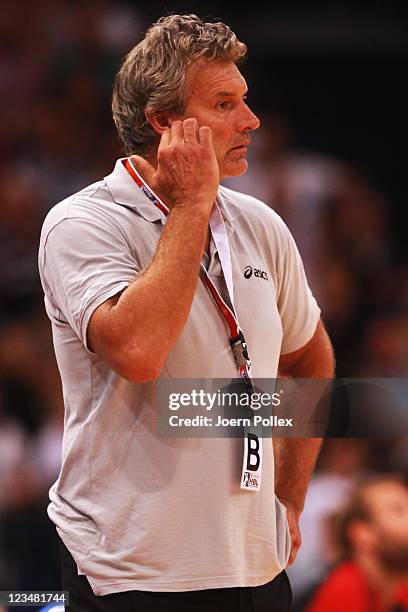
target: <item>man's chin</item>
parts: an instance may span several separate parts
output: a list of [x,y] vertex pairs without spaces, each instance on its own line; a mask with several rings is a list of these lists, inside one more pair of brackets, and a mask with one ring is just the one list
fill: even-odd
[[242,158],[235,160],[232,163],[231,161],[224,165],[224,166],[220,171],[220,179],[231,177],[237,177],[243,175],[247,171],[248,167],[248,163],[244,156]]

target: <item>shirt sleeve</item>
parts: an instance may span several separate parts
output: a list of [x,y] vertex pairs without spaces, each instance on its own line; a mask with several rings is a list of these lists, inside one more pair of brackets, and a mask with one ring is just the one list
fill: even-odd
[[66,218],[57,223],[47,234],[39,261],[40,274],[46,298],[55,310],[60,312],[88,350],[87,341],[87,327],[91,316],[97,307],[107,300],[125,289],[135,278],[140,270],[124,234],[118,228],[87,219],[77,218]]
[[317,326],[321,312],[308,284],[302,260],[294,240],[285,223],[281,219],[280,245],[279,254],[277,303],[282,325],[283,333],[281,355],[296,351],[306,344],[312,338]]

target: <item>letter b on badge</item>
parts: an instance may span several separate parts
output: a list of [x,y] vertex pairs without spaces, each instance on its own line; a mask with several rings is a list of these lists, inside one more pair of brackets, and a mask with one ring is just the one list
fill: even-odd
[[248,445],[247,462],[246,469],[250,471],[254,471],[254,472],[258,471],[260,464],[260,460],[261,460],[259,451],[260,447],[259,438],[255,435],[251,433],[248,433]]
[[249,491],[259,491],[261,484],[262,460],[262,438],[251,432],[246,431],[244,442],[244,450],[240,488]]

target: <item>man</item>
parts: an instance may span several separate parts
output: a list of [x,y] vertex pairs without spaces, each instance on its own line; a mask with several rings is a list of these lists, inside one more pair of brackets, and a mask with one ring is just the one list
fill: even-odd
[[402,481],[392,476],[374,478],[356,487],[347,506],[339,517],[338,524],[338,543],[341,549],[343,561],[329,576],[317,592],[308,608],[308,612],[344,612],[402,612],[408,610],[408,489]]
[[[272,447],[271,437],[263,440],[262,487],[250,492],[239,486],[244,440],[235,438],[164,438],[157,433],[154,381],[160,376],[175,378],[238,378],[238,370],[249,385],[250,376],[273,378],[280,372],[290,376],[325,378],[333,375],[333,357],[330,342],[319,319],[320,311],[308,287],[300,258],[288,229],[273,211],[253,198],[219,186],[220,179],[247,171],[246,154],[251,132],[259,127],[259,121],[246,104],[247,86],[235,63],[244,58],[246,47],[224,23],[204,23],[195,15],[175,15],[160,19],[128,55],[117,76],[113,100],[114,118],[128,158],[118,161],[112,174],[54,207],[43,225],[39,261],[47,311],[52,321],[55,349],[63,384],[66,409],[61,476],[51,490],[49,512],[62,540],[64,586],[71,592],[70,610],[161,610],[289,610],[290,590],[284,569],[301,544],[297,524],[320,442],[316,440],[295,440]],[[213,301],[214,290],[230,308],[245,336],[230,337],[222,309]],[[247,265],[264,273],[246,278],[243,273]]]

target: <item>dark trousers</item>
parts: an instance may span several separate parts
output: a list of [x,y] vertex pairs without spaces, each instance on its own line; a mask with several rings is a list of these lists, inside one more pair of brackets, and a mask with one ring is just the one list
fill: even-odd
[[267,584],[256,587],[238,587],[202,590],[198,591],[176,592],[129,591],[100,596],[95,596],[85,576],[77,574],[77,566],[69,551],[60,541],[63,591],[69,591],[70,605],[65,609],[69,612],[290,612],[290,607],[292,596],[289,580],[285,572],[280,573],[276,578]]

